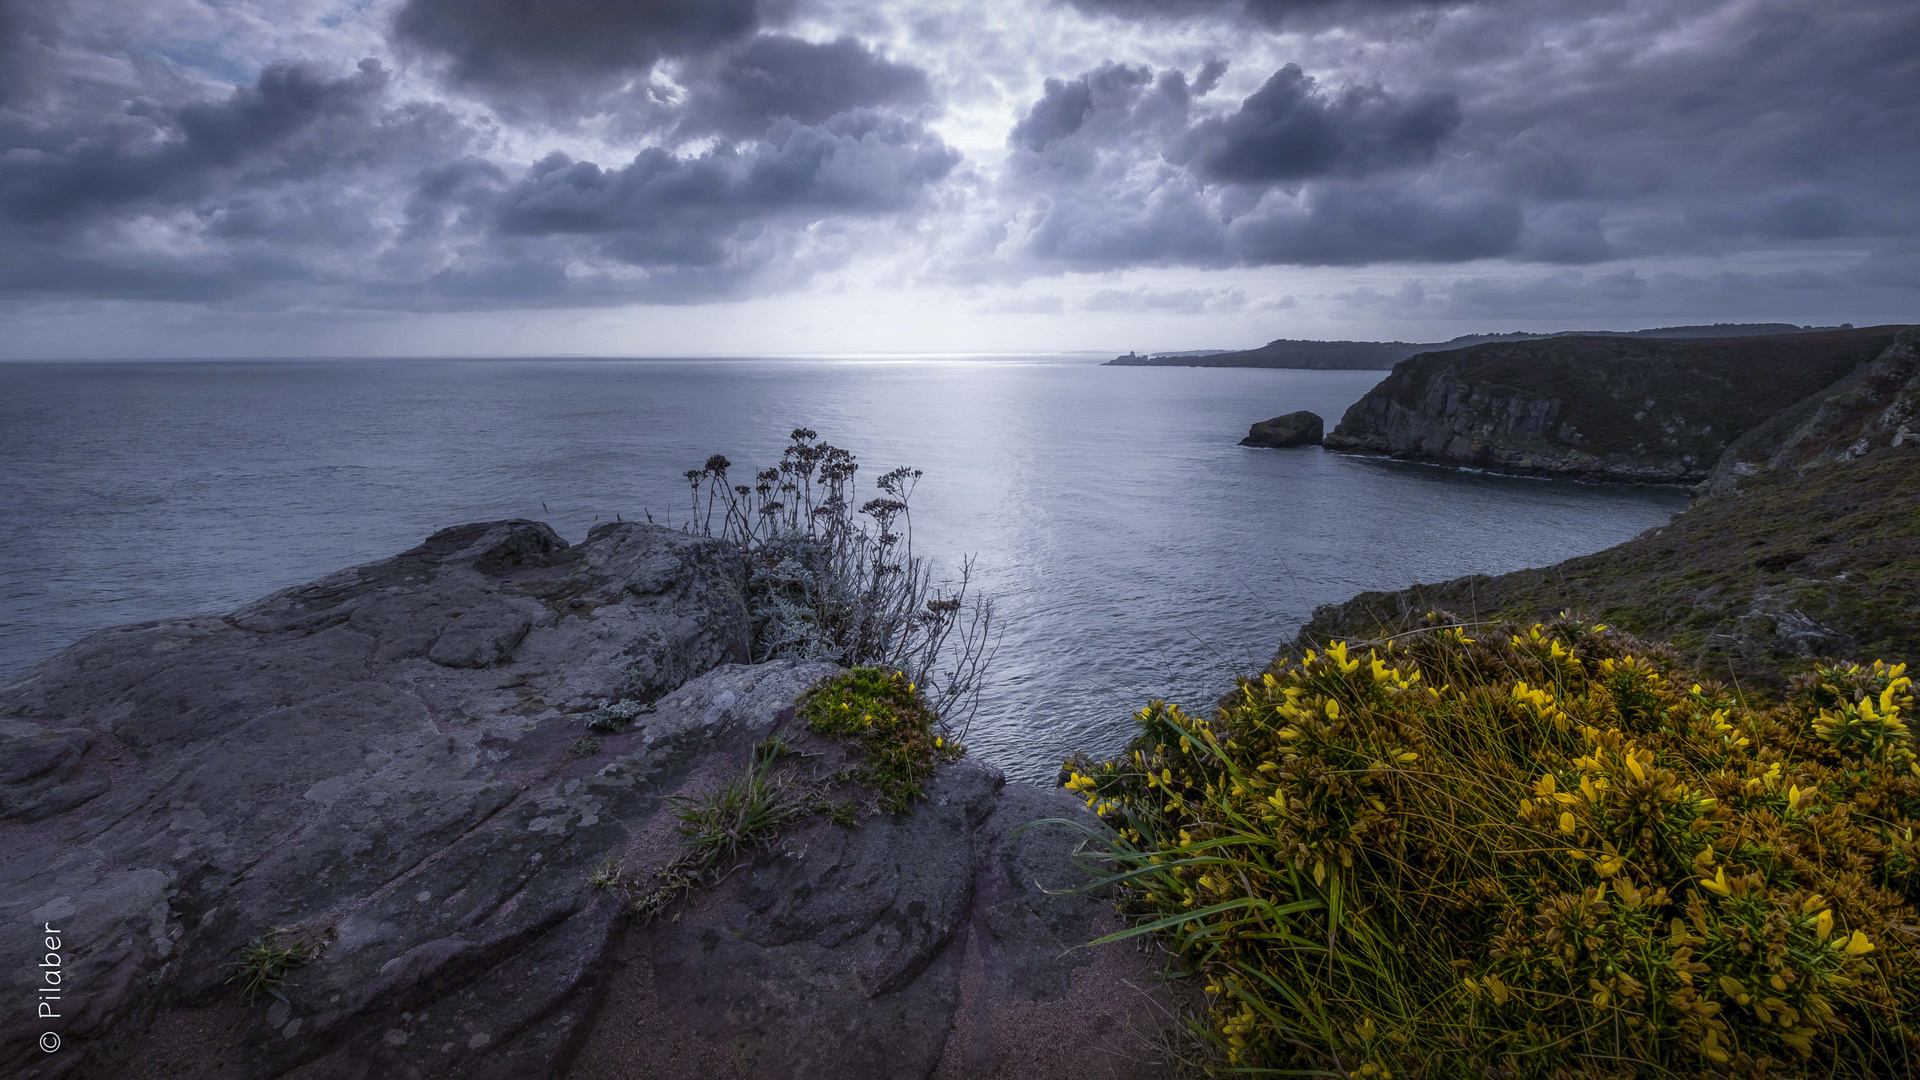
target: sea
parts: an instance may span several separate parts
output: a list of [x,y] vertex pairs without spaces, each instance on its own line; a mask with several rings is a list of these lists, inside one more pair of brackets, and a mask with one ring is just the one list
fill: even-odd
[[545,358],[497,360],[378,359],[0,363],[0,680],[10,679],[95,629],[171,615],[225,610],[347,565],[393,555],[446,525],[514,517],[543,519],[574,543],[596,522],[620,518],[683,525],[688,517],[686,470],[724,453],[737,475],[774,462],[796,426],[857,454],[863,481],[901,464],[925,473],[912,502],[916,547],[951,575],[970,557],[1003,636],[967,744],[1014,779],[1050,783],[1070,752],[1112,753],[1132,737],[1135,711],[1157,697],[1204,709],[1241,674],[1257,672],[1318,606],[1369,591],[1545,564],[1606,548],[1665,522],[1687,502],[1679,489],[1509,478],[1307,449],[1251,449],[1236,445],[1252,422],[1304,408],[1335,422],[1384,372],[1106,367],[1090,356],[683,360]]

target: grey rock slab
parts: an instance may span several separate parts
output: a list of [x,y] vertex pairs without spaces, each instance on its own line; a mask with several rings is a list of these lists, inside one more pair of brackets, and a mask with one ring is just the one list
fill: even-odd
[[[243,1055],[248,1072],[270,1076],[366,1040],[390,1007],[430,1014],[458,988],[546,948],[545,969],[586,970],[605,947],[611,919],[579,921],[588,869],[658,808],[658,784],[690,765],[698,741],[735,722],[768,724],[826,667],[744,669],[748,631],[737,557],[727,545],[641,524],[603,525],[574,547],[537,522],[508,521],[444,529],[413,550],[262,599],[229,615],[164,620],[95,633],[0,690],[0,895],[20,921],[44,912],[78,925],[62,961],[87,982],[84,1013],[64,1018],[60,1069],[90,1071],[130,1052],[156,1012],[225,1000],[240,947],[274,930],[323,945],[319,959],[286,978],[287,1008]],[[583,762],[567,750],[586,731],[579,715],[613,698],[651,701],[679,689],[685,708],[663,707],[652,721],[665,736]],[[0,1072],[53,1067],[34,1045],[41,1030],[17,1009],[0,1022]],[[0,939],[0,984],[25,1001],[38,959],[22,934]],[[489,1001],[496,1044],[554,1011],[513,1018]],[[711,691],[684,686],[708,671]]]
[[[23,1008],[0,1018],[0,1075],[195,1078],[545,1077],[613,1059],[613,1075],[804,1077],[983,1075],[1017,1066],[1064,1075],[1113,1032],[1115,952],[1071,948],[1102,931],[1103,900],[1048,891],[1071,881],[1072,830],[1016,831],[1038,815],[1094,820],[1069,797],[1004,784],[998,771],[967,758],[941,768],[912,812],[839,828],[816,814],[655,925],[633,926],[622,894],[589,884],[603,864],[661,867],[680,850],[662,807],[738,775],[756,741],[779,729],[804,748],[789,768],[829,778],[850,750],[797,729],[796,698],[839,668],[822,663],[745,664],[749,633],[738,558],[726,545],[647,525],[601,525],[574,547],[537,522],[505,521],[445,529],[410,551],[259,600],[229,615],[170,619],[94,633],[0,691],[0,911],[10,927],[55,925],[71,1008],[42,1026]],[[312,960],[283,972],[278,997],[242,1005],[233,978],[244,946],[264,940],[312,945]],[[31,1001],[44,955],[39,935],[0,935],[0,992]],[[608,1059],[607,1038],[645,1023],[645,1039]],[[66,1040],[56,1056],[35,1045],[46,1029]],[[616,732],[588,727],[611,714],[631,723]]]
[[1068,891],[1086,881],[1074,862],[1075,849],[1101,826],[1076,798],[1004,781],[997,770],[965,758],[942,768],[910,815],[872,817],[851,830],[817,823],[783,839],[666,921],[635,930],[608,982],[607,998],[569,1075],[574,1080],[735,1076],[758,1080],[843,1080],[1044,1075],[1143,1078],[1166,1075],[1165,1065],[1144,1053],[1141,1035],[1164,1026],[1180,1004],[1156,979],[1163,961],[1122,942],[1089,950],[1087,941],[1120,928],[1106,898]]
[[992,768],[964,760],[942,770],[926,787],[927,800],[905,816],[872,818],[858,830],[819,826],[787,841],[693,904],[680,918],[646,931],[655,992],[685,1029],[735,1049],[746,1076],[765,1078],[922,1076],[932,1071],[958,1000],[957,968],[947,948],[964,923],[971,899],[974,830],[991,813],[1002,777]]

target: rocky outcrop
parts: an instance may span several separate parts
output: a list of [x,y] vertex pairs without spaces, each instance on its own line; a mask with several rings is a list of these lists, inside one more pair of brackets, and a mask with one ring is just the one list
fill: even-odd
[[[65,1011],[43,1024],[19,1008],[0,1021],[0,1074],[24,1076],[206,1077],[589,1076],[614,1051],[623,1076],[907,1076],[954,1068],[952,1061],[1018,1062],[1030,1024],[1068,1015],[1058,1053],[1113,1047],[1163,1001],[1119,992],[1123,974],[1145,981],[1154,968],[1126,949],[1070,952],[1108,918],[1098,901],[1038,891],[1070,880],[1071,829],[1042,825],[1014,839],[1012,823],[1085,812],[1068,796],[1005,785],[993,769],[965,759],[944,769],[914,813],[841,828],[818,819],[661,923],[635,925],[617,894],[589,883],[608,864],[658,868],[677,851],[667,797],[704,791],[740,770],[755,740],[792,729],[794,697],[834,668],[817,664],[749,665],[739,566],[728,546],[648,525],[604,524],[574,547],[537,522],[507,521],[443,530],[412,551],[273,596],[228,615],[173,619],[96,633],[0,691],[0,911],[8,925],[58,928]],[[285,976],[283,998],[243,1005],[231,980],[243,946],[262,940],[313,946],[317,955]],[[39,937],[0,937],[0,978],[15,1001],[32,1001],[44,951]],[[54,1054],[36,1045],[46,1031],[65,1042]]]
[[1770,417],[1871,359],[1891,344],[1897,326],[1759,337],[1696,340],[1569,337],[1489,344],[1415,356],[1398,364],[1391,375],[1350,409],[1324,442],[1330,448],[1511,472],[1616,481],[1691,484],[1703,480],[1732,442]]
[[1875,449],[1908,446],[1920,449],[1920,355],[1914,331],[1903,331],[1878,357],[1836,382],[1760,424],[1733,443],[1713,469],[1702,490],[1709,494],[1725,494],[1768,474],[1807,469],[1860,458]]
[[1253,424],[1248,434],[1238,445],[1254,447],[1289,448],[1321,444],[1324,436],[1324,420],[1312,411],[1301,410]]
[[1674,645],[1709,672],[1730,673],[1744,686],[1777,688],[1810,658],[1920,660],[1920,455],[1920,440],[1913,437],[1920,373],[1914,335],[1907,331],[1870,363],[1755,429],[1727,451],[1698,501],[1671,522],[1613,548],[1551,566],[1492,576],[1478,575],[1391,592],[1371,592],[1319,609],[1286,652],[1315,648],[1335,639],[1370,639],[1416,626],[1431,611],[1472,622],[1501,618],[1533,620],[1568,609]]

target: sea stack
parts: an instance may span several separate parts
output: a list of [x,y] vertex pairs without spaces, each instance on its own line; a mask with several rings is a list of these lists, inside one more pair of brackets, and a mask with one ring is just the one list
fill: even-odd
[[1241,440],[1240,445],[1256,447],[1287,448],[1321,444],[1324,436],[1324,420],[1311,411],[1301,410],[1253,424],[1247,437]]

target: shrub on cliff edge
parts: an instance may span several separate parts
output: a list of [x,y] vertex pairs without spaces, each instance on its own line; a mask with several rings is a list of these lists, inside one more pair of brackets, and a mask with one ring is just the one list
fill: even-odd
[[922,472],[902,466],[874,479],[879,495],[861,502],[857,490],[858,461],[853,453],[820,440],[812,429],[797,428],[776,465],[755,472],[752,485],[729,482],[730,460],[716,454],[701,469],[687,470],[692,512],[687,529],[735,543],[746,557],[754,662],[777,658],[826,659],[851,667],[871,665],[905,671],[941,718],[964,729],[977,707],[998,642],[991,601],[972,592],[972,560],[962,562],[957,582],[937,584],[930,560],[913,552],[911,500]]
[[1669,650],[1564,618],[1525,628],[1430,627],[1361,651],[1339,644],[1248,681],[1208,720],[1157,701],[1138,715],[1144,731],[1119,760],[1073,763],[1069,781],[1118,833],[1101,867],[1139,923],[1126,934],[1158,932],[1206,983],[1211,1037],[1225,1072],[1457,1077],[1914,1075],[1920,1068],[1920,888],[1914,877],[1920,774],[1904,719],[1913,700],[1902,666],[1824,667],[1799,680],[1788,702],[1762,710],[1680,669]]

